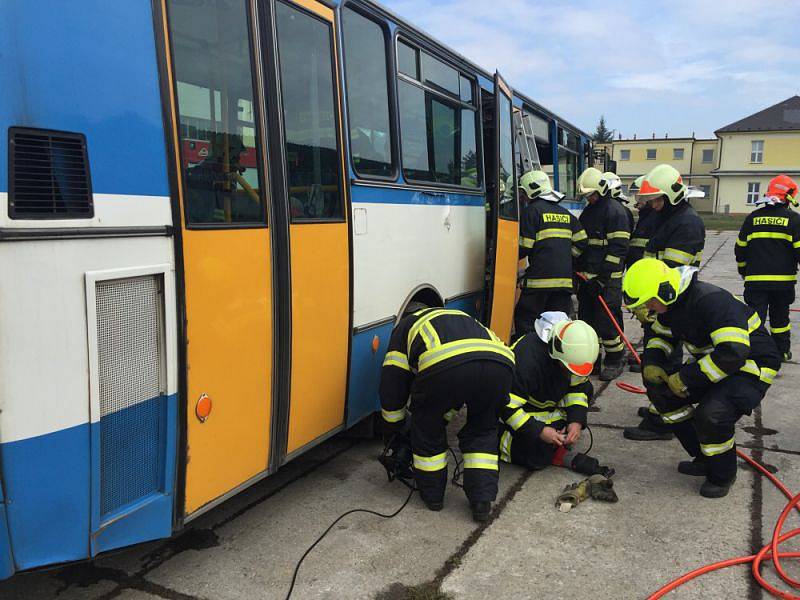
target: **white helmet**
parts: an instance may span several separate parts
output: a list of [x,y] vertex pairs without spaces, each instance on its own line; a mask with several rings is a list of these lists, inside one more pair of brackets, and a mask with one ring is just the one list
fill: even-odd
[[604,174],[594,167],[589,167],[582,172],[577,182],[577,192],[579,196],[588,196],[595,192],[604,197],[609,191],[609,182],[605,179]]
[[628,199],[622,191],[622,180],[615,172],[603,172],[603,177],[608,183],[608,187],[611,197],[626,203]]
[[540,338],[548,343],[550,356],[554,359],[559,361],[573,374],[586,377],[590,374],[599,355],[599,342],[597,334],[592,327],[582,320],[572,320],[563,312],[553,311],[543,313],[535,323],[535,329]]
[[519,180],[519,186],[530,200],[538,198],[553,202],[558,202],[565,197],[563,193],[553,190],[549,177],[544,171],[536,170],[532,170],[525,173]]
[[687,199],[688,188],[683,182],[680,174],[673,166],[666,164],[660,164],[655,167],[645,175],[639,186],[638,196],[649,196],[654,198],[664,195],[671,205],[676,205]]

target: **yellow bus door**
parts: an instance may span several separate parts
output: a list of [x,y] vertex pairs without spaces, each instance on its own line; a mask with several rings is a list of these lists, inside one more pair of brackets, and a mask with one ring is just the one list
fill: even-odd
[[518,205],[514,159],[514,137],[512,113],[512,91],[497,72],[495,76],[495,163],[495,176],[494,197],[490,199],[494,207],[490,213],[495,220],[494,227],[494,244],[490,251],[494,253],[490,260],[491,285],[489,325],[491,329],[506,342],[510,341],[515,303],[518,260],[519,229],[518,222]]
[[341,427],[344,422],[349,347],[351,278],[349,229],[342,147],[341,102],[339,90],[333,10],[314,0],[297,0],[293,2],[275,2],[274,14],[281,111],[285,191],[289,214],[290,283],[291,287],[291,361],[285,453],[289,456]]
[[265,473],[268,467],[270,450],[272,364],[272,264],[266,206],[267,194],[262,146],[258,131],[248,2],[188,3],[177,0],[163,0],[165,39],[169,41],[167,65],[177,163],[185,292],[186,378],[186,426],[184,514],[190,515]]

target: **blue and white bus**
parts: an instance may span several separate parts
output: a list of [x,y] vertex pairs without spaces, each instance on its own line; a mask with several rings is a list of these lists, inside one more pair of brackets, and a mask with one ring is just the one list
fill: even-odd
[[460,308],[480,317],[507,340],[511,329],[517,266],[518,209],[512,188],[516,170],[514,111],[537,118],[530,139],[563,192],[584,165],[588,136],[373,2],[300,0],[84,0],[80,2],[6,0],[0,7],[0,126],[0,362],[0,577],[46,565],[91,558],[105,551],[172,535],[190,520],[268,475],[302,452],[375,413],[380,366],[392,325],[410,301]]

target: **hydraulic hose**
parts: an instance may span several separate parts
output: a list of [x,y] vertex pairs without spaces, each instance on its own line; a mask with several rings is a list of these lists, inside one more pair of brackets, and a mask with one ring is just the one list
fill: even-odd
[[[800,535],[800,527],[783,534],[782,533],[785,522],[792,510],[797,510],[800,514],[800,494],[794,495],[783,482],[752,457],[737,449],[737,455],[764,476],[789,499],[775,525],[771,541],[756,554],[733,558],[700,567],[672,581],[648,597],[648,600],[657,600],[682,585],[704,574],[732,566],[751,563],[751,570],[754,578],[763,589],[775,597],[787,600],[800,600],[800,596],[778,589],[765,580],[761,572],[761,566],[764,561],[772,561],[779,576],[784,582],[795,588],[800,588],[800,581],[791,578],[786,572],[781,564],[781,558],[800,558],[800,552],[779,552],[780,543]],[[646,390],[631,384],[619,387],[631,393],[646,394]]]
[[[597,299],[603,308],[618,333],[625,344],[637,361],[641,364],[641,360],[638,354],[624,333],[621,327],[616,320],[607,304],[601,295],[597,295]],[[585,282],[588,281],[587,277],[581,273],[576,272],[577,277]]]

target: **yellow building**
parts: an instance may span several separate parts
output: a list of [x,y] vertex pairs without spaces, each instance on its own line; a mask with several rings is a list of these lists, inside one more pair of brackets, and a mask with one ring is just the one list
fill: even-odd
[[703,189],[707,198],[692,200],[692,204],[698,211],[709,212],[713,209],[716,184],[712,171],[717,164],[718,154],[718,139],[698,139],[693,136],[684,138],[653,138],[617,140],[603,144],[595,144],[596,150],[605,151],[610,159],[616,162],[616,171],[622,180],[624,193],[628,192],[635,179],[646,173],[656,165],[663,163],[672,164],[682,175],[685,183]]
[[786,174],[794,178],[800,177],[800,96],[797,95],[720,129],[715,132],[719,141],[720,157],[718,167],[711,172],[718,181],[717,192],[714,202],[714,212],[747,213],[753,209],[755,200],[766,191],[768,183],[775,175]]

